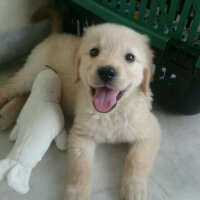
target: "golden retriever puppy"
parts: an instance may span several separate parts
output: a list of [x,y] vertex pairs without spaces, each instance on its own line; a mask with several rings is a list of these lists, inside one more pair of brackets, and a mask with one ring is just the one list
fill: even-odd
[[108,23],[89,27],[82,38],[76,36],[65,34],[52,35],[42,43],[35,48],[29,57],[24,68],[20,71],[4,85],[0,89],[0,106],[4,105],[12,99],[30,92],[34,80],[37,74],[48,65],[55,69],[61,78],[63,86],[62,107],[67,114],[74,117],[73,123],[68,139],[68,182],[66,190],[65,200],[89,200],[91,191],[92,167],[92,162],[96,144],[103,143],[118,143],[125,142],[130,144],[130,150],[126,158],[123,175],[121,183],[121,190],[120,195],[122,200],[144,200],[146,197],[146,192],[147,176],[153,160],[159,146],[160,130],[158,122],[151,112],[151,92],[149,86],[149,81],[153,55],[148,43],[148,38],[124,26],[112,24]]

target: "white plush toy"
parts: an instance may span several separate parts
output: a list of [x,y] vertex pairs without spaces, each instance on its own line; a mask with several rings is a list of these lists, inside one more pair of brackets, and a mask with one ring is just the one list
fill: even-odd
[[21,193],[26,193],[29,189],[29,181],[32,170],[42,158],[48,149],[52,141],[52,140],[56,138],[56,144],[59,149],[64,150],[66,147],[66,138],[67,136],[64,127],[64,118],[59,104],[61,96],[61,82],[57,74],[51,69],[48,69],[41,72],[37,77],[33,85],[32,90],[30,95],[17,120],[17,123],[10,135],[11,140],[16,140],[14,146],[9,154],[6,159],[0,161],[0,180],[7,179],[7,184],[15,190]]

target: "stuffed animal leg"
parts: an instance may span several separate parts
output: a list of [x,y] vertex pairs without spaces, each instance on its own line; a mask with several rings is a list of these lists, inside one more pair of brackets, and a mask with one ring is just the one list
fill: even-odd
[[29,181],[32,170],[42,158],[48,149],[52,141],[57,137],[56,144],[59,145],[60,149],[66,149],[65,141],[66,143],[66,133],[64,127],[64,118],[59,104],[61,96],[61,82],[57,74],[49,69],[40,73],[37,77],[33,85],[32,90],[30,95],[17,120],[16,126],[15,126],[10,135],[10,139],[16,141],[11,151],[5,160],[0,161],[0,180],[7,179],[7,184],[15,190],[21,193],[26,193],[29,189]]
[[[65,129],[66,128],[63,128],[60,133],[56,136],[55,141],[56,146],[59,150],[64,151],[67,149],[67,133]],[[17,135],[18,134],[17,127],[15,126],[9,136],[10,141],[12,142],[16,141]]]

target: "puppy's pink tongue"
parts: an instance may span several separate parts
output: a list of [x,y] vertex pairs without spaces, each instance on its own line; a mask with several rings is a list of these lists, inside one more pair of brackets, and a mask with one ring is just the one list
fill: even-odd
[[118,92],[116,90],[105,87],[101,87],[96,89],[95,94],[93,98],[93,102],[96,109],[101,112],[107,112],[116,104]]

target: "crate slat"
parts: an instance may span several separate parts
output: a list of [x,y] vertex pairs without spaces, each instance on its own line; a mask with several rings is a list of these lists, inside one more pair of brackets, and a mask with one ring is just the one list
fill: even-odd
[[196,13],[191,26],[189,32],[187,39],[187,43],[189,44],[193,43],[195,36],[196,36],[198,27],[200,23],[200,15],[197,13]]
[[184,5],[183,8],[183,9],[180,15],[180,18],[177,29],[175,36],[177,36],[175,37],[180,39],[182,38],[182,34],[184,30],[188,17],[191,7],[192,3],[192,1],[188,0],[190,1],[186,0]]
[[139,15],[138,20],[140,23],[144,23],[144,19],[147,7],[147,0],[143,0],[140,5],[139,11]]

